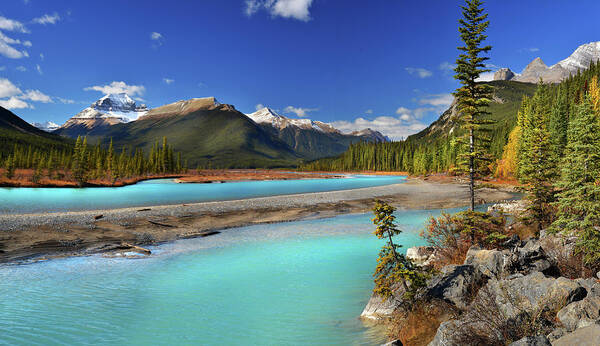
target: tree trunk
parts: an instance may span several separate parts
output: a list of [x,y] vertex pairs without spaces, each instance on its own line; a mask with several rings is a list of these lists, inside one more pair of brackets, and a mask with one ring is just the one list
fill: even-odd
[[471,127],[470,132],[470,138],[469,155],[470,153],[469,162],[469,170],[470,180],[469,184],[470,196],[470,210],[474,212],[475,204],[474,181],[474,159],[473,155],[474,151],[474,137],[473,130]]

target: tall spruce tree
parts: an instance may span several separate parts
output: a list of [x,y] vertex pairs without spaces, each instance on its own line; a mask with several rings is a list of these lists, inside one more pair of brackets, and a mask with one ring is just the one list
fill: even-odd
[[552,230],[578,237],[578,248],[582,252],[587,263],[593,263],[600,260],[600,126],[598,114],[594,111],[591,98],[586,96],[583,103],[577,106],[574,116],[570,123],[568,134],[568,143],[562,167],[562,174],[557,187],[562,191],[558,194],[559,200],[555,203],[558,208],[557,219],[553,224]]
[[485,115],[490,114],[486,110],[491,98],[492,88],[488,85],[475,82],[482,73],[491,71],[485,68],[485,61],[490,58],[481,55],[490,51],[492,47],[490,45],[482,46],[483,42],[487,37],[484,33],[489,25],[488,21],[480,0],[466,0],[462,10],[463,18],[459,20],[459,33],[464,45],[457,48],[462,52],[456,61],[455,78],[459,80],[461,85],[454,94],[458,101],[458,107],[466,134],[460,141],[466,148],[459,158],[461,167],[466,168],[469,173],[470,209],[475,210],[475,177],[479,168],[489,159],[487,152],[490,140],[485,134],[485,125],[490,124],[489,120],[484,119]]
[[550,221],[550,214],[549,205],[553,200],[553,182],[557,175],[555,158],[553,154],[551,138],[548,126],[550,115],[550,96],[548,86],[540,82],[535,94],[530,103],[524,109],[519,160],[519,177],[522,182],[527,185],[528,197],[531,203],[528,209],[532,219],[536,224],[539,230]]

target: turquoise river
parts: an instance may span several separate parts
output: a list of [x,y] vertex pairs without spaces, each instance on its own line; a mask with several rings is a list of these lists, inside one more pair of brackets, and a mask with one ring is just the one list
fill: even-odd
[[351,175],[346,178],[336,179],[317,179],[233,182],[220,184],[175,184],[172,179],[149,180],[129,186],[112,188],[102,187],[76,188],[0,188],[0,214],[51,212],[105,209],[131,207],[214,201],[231,200],[278,195],[344,190],[387,185],[404,182],[405,176],[385,176]]
[[[371,276],[378,250],[383,243],[372,235],[373,227],[367,214],[255,226],[227,230],[207,238],[178,241],[154,247],[151,257],[136,259],[118,259],[95,256],[60,259],[24,265],[0,265],[0,344],[19,345],[318,345],[376,345],[383,341],[381,331],[365,326],[359,316],[369,297],[373,285]],[[438,215],[440,210],[418,211],[397,211],[399,224],[405,231],[396,239],[406,247],[423,244],[419,232],[428,217]]]

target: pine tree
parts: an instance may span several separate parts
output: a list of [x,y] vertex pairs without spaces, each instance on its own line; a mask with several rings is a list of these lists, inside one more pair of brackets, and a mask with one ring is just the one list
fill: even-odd
[[374,233],[379,239],[385,239],[386,243],[380,251],[374,275],[375,280],[375,285],[374,292],[386,299],[392,297],[396,284],[400,283],[407,294],[410,290],[414,291],[425,284],[426,278],[425,273],[421,272],[417,266],[403,254],[398,252],[402,245],[394,243],[393,237],[398,235],[402,232],[395,223],[395,216],[393,215],[395,208],[385,203],[377,201],[373,210],[375,216],[372,221],[377,227]]
[[488,106],[492,91],[489,85],[477,83],[480,74],[491,70],[485,68],[485,61],[490,58],[481,55],[490,51],[492,47],[488,45],[482,47],[482,43],[487,37],[484,33],[489,25],[488,21],[480,0],[466,0],[462,10],[463,18],[459,20],[460,25],[459,30],[461,39],[465,45],[457,48],[462,52],[456,61],[455,78],[459,80],[462,86],[453,93],[458,100],[458,107],[463,123],[463,127],[466,131],[466,135],[462,138],[461,143],[466,146],[466,151],[460,156],[461,166],[467,168],[469,173],[470,209],[475,210],[475,195],[474,190],[475,178],[478,168],[482,166],[482,162],[488,161],[487,148],[490,140],[484,134],[486,125],[491,123],[482,118],[489,113],[485,110]]
[[9,155],[6,162],[6,176],[8,179],[12,179],[14,177],[15,169],[15,158],[14,153],[13,155]]
[[593,263],[600,260],[600,130],[599,117],[594,111],[591,97],[587,97],[582,104],[576,107],[576,111],[569,127],[568,136],[569,143],[566,148],[566,153],[562,167],[561,179],[557,185],[561,191],[558,195],[559,201],[555,204],[558,208],[557,219],[554,223],[552,229],[569,235],[576,235],[578,239],[578,248],[582,252],[587,263]]
[[556,162],[554,161],[550,136],[548,129],[548,122],[550,110],[548,106],[549,102],[548,86],[540,83],[530,105],[526,105],[523,116],[523,126],[519,160],[519,179],[527,185],[528,197],[531,202],[529,209],[532,219],[536,222],[539,231],[550,220],[549,203],[553,202],[553,188],[552,183],[556,176]]

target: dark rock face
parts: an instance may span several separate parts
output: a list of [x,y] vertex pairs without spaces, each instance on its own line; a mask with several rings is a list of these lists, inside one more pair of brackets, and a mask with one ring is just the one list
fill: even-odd
[[508,68],[502,68],[500,69],[494,73],[493,80],[510,80],[516,75]]
[[528,336],[510,344],[509,346],[551,346],[550,342],[546,336]]
[[451,265],[443,268],[441,274],[431,280],[428,286],[426,295],[427,297],[440,299],[454,305],[460,309],[466,309],[472,298],[476,289],[483,283],[484,277],[478,269],[471,265]]

